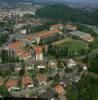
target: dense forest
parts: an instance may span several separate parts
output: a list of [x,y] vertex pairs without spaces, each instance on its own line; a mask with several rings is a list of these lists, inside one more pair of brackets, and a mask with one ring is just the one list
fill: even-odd
[[62,5],[50,5],[52,6],[47,6],[42,8],[38,10],[36,14],[38,16],[36,17],[47,18],[51,19],[56,20],[71,21],[76,22],[87,24],[98,25],[98,19],[97,21],[98,17],[98,10],[92,11],[94,12],[84,10],[76,9],[77,8],[72,8]]
[[90,64],[89,71],[94,73],[98,75],[98,54],[96,54],[94,58],[91,58],[89,62],[90,62],[89,66]]
[[68,95],[68,100],[98,100],[98,84],[97,86],[98,82],[98,77],[96,77],[89,75],[84,75],[78,84],[75,85],[74,83],[73,86],[68,88],[68,92],[67,97]]
[[90,65],[87,73],[83,75],[80,81],[78,82],[80,83],[75,84],[75,83],[71,86],[68,87],[68,92],[67,97],[68,95],[68,100],[98,100],[98,54],[96,54],[95,57],[90,59],[89,61],[89,65]]

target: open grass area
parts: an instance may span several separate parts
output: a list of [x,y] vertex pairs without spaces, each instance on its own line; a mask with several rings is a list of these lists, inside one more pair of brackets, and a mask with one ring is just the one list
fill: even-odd
[[78,51],[87,47],[87,44],[85,42],[78,40],[71,40],[66,42],[65,41],[65,46],[66,44],[68,48],[69,47],[70,50],[74,51]]
[[66,39],[56,42],[52,44],[55,45],[60,48],[63,48],[68,47],[69,51],[81,51],[79,50],[83,49],[87,47],[87,45],[84,41],[71,39],[72,38],[64,38]]

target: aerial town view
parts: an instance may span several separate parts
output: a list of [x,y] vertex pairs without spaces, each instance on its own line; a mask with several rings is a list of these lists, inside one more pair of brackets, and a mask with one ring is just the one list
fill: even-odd
[[0,99],[7,98],[2,100],[6,100],[13,99],[18,100],[20,98],[23,100],[27,98],[31,100],[98,100],[98,0],[87,0],[89,1],[83,0],[0,0]]

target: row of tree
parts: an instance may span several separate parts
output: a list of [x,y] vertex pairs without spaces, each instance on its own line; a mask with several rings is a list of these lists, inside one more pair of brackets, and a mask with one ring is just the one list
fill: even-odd
[[8,34],[5,34],[1,33],[0,36],[0,46],[1,46],[7,41],[9,37]]
[[[65,57],[69,58],[72,57],[70,58],[75,58],[76,57],[85,55],[88,51],[88,49],[82,48],[78,50],[73,50],[71,46],[69,43],[67,46],[66,41],[65,43],[57,45],[55,45],[49,44],[48,47],[48,54],[53,56],[57,58],[67,58]],[[69,44],[70,46],[68,46]]]
[[14,51],[10,50],[1,49],[3,50],[0,51],[0,55],[1,63],[8,63],[19,62],[19,59],[16,55]]

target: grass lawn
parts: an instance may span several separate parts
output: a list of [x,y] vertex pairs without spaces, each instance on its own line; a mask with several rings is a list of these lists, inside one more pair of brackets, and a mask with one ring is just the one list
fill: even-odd
[[65,40],[62,40],[53,44],[53,45],[57,45],[59,48],[63,48],[68,47],[69,49],[69,51],[81,51],[79,50],[83,49],[87,47],[87,45],[84,41],[71,39],[72,38],[65,38]]
[[70,40],[66,42],[65,41],[65,46],[66,44],[69,48],[69,50],[74,51],[78,51],[87,47],[87,44],[84,42],[80,40]]

